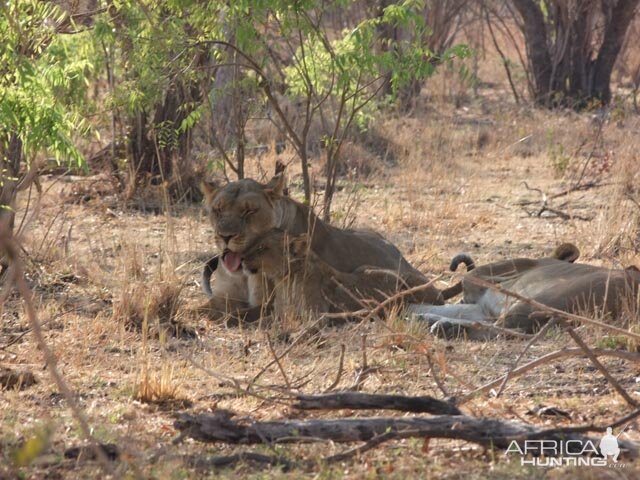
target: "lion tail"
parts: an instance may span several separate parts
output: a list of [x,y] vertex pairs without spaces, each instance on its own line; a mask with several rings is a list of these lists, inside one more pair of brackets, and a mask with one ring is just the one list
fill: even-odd
[[219,255],[217,255],[208,260],[203,269],[202,274],[202,288],[204,292],[209,298],[213,297],[213,293],[211,287],[210,280],[211,282],[211,277],[217,268],[219,261]]
[[[450,271],[456,271],[458,267],[462,262],[467,266],[467,271],[472,271],[475,267],[475,263],[473,259],[469,255],[464,253],[460,253],[453,257],[450,266]],[[463,290],[463,286],[461,281],[441,291],[443,298],[445,301],[460,294]]]
[[467,271],[472,271],[475,267],[475,263],[473,259],[469,255],[464,253],[460,253],[453,257],[449,267],[451,271],[456,271],[458,267],[462,262],[467,266]]

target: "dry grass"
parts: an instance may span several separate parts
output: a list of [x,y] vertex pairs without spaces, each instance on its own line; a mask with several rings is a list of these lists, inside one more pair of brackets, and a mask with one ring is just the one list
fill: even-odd
[[[527,469],[501,455],[460,442],[431,441],[427,450],[420,442],[400,441],[379,448],[345,464],[287,473],[275,467],[264,471],[248,464],[214,473],[198,471],[185,457],[233,453],[242,449],[219,444],[213,447],[187,442],[173,446],[173,413],[184,410],[203,411],[225,408],[256,419],[321,417],[329,415],[295,411],[281,401],[284,389],[313,393],[357,386],[366,392],[460,396],[505,373],[524,346],[521,340],[475,343],[436,340],[420,323],[409,323],[392,311],[385,321],[314,332],[291,344],[315,319],[287,316],[281,323],[260,327],[231,328],[192,318],[195,337],[169,335],[165,327],[186,321],[188,308],[203,302],[198,283],[201,262],[214,252],[210,226],[197,206],[169,208],[158,198],[161,215],[128,208],[115,199],[97,197],[60,205],[72,182],[50,178],[37,215],[27,224],[24,245],[29,255],[29,277],[45,332],[100,441],[117,443],[125,453],[116,463],[118,479],[133,476],[153,478],[221,477],[235,478],[318,477],[323,478],[403,477],[492,478],[632,478],[639,472],[635,464],[619,471],[571,469],[545,470]],[[389,146],[376,160],[387,166],[391,157],[398,165],[367,176],[343,179],[335,201],[335,221],[380,230],[427,274],[445,274],[442,285],[456,280],[446,272],[452,254],[467,250],[479,263],[516,255],[545,256],[561,241],[576,242],[585,261],[612,266],[639,264],[640,201],[636,139],[639,120],[630,116],[601,125],[590,114],[553,113],[517,108],[481,89],[482,97],[467,99],[463,109],[432,100],[416,107],[411,116],[382,120],[371,128]],[[92,478],[100,475],[96,463],[61,459],[64,449],[82,442],[63,399],[42,369],[42,357],[28,333],[9,347],[0,349],[1,365],[34,371],[38,383],[25,389],[3,391],[0,398],[0,465],[9,465],[14,452],[45,428],[51,434],[46,449],[21,472],[28,478]],[[605,424],[628,412],[628,407],[585,359],[573,358],[544,366],[511,382],[501,397],[480,396],[464,406],[465,413],[525,421],[550,427],[578,423]],[[573,216],[569,221],[552,215],[534,216],[542,196],[524,186],[523,181],[551,196],[572,188],[586,161],[594,166],[582,180],[602,182],[600,187],[577,191],[550,200],[550,206]],[[0,348],[24,332],[27,326],[18,297],[10,296],[3,306]],[[263,452],[319,459],[342,450],[337,444],[264,448]],[[631,395],[638,396],[637,370],[618,359],[603,361]],[[523,363],[566,345],[567,339],[554,330],[526,353]],[[260,179],[272,171],[276,158],[291,162],[291,152],[254,158],[247,166],[250,175]],[[583,327],[580,334],[597,346],[626,347],[625,341]],[[533,415],[537,405],[554,406],[570,413],[571,420]],[[300,199],[300,179],[295,162],[290,165],[291,194]],[[372,154],[351,146],[355,169]],[[338,412],[331,415],[364,416],[371,412]],[[624,435],[640,439],[634,423]],[[251,387],[251,395],[230,385],[229,378],[242,388]],[[344,349],[343,369],[338,366]]]

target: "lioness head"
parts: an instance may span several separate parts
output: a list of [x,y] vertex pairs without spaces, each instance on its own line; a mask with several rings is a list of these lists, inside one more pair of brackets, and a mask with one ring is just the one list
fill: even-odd
[[251,179],[244,179],[221,186],[213,182],[203,182],[202,187],[205,198],[205,205],[215,230],[215,243],[222,253],[222,263],[227,270],[232,273],[240,272],[245,249],[270,230],[278,226],[278,216],[276,208],[276,201],[282,196],[285,185],[285,179],[284,174],[278,173],[266,184],[262,184]]
[[262,237],[244,252],[242,258],[242,266],[246,274],[264,273],[269,278],[275,279],[284,277],[292,268],[292,266],[305,257],[308,249],[309,239],[307,234],[303,234],[291,237],[281,230],[274,229]]

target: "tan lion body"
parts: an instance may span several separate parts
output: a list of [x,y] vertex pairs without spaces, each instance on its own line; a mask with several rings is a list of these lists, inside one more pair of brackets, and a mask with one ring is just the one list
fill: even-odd
[[[274,230],[264,235],[255,245],[244,251],[243,268],[249,277],[257,277],[262,283],[273,286],[273,304],[276,315],[281,315],[291,308],[297,313],[304,311],[310,311],[315,313],[350,312],[362,309],[370,299],[379,303],[390,295],[407,287],[394,272],[369,266],[361,266],[351,273],[340,272],[327,263],[309,247],[309,237],[305,234],[292,237],[279,230]],[[432,303],[439,300],[439,292],[426,289],[408,296],[404,300],[414,302]]]
[[416,317],[429,321],[433,331],[450,337],[462,334],[471,339],[484,339],[496,336],[494,332],[474,326],[475,322],[493,323],[499,319],[499,326],[531,333],[551,318],[548,313],[538,311],[535,307],[472,281],[477,278],[499,285],[505,289],[550,307],[570,313],[592,315],[605,315],[615,318],[619,316],[624,305],[637,300],[640,275],[635,269],[609,269],[590,265],[573,263],[553,257],[538,259],[519,258],[493,263],[479,267],[466,274],[462,281],[463,303],[443,306],[411,305],[411,310]]
[[[311,248],[318,257],[338,271],[349,273],[365,265],[397,272],[410,287],[428,282],[425,276],[411,266],[396,247],[374,231],[340,229],[327,224],[316,217],[310,208],[284,195],[284,178],[281,174],[275,176],[268,184],[262,184],[250,179],[241,180],[219,187],[208,184],[203,185],[206,198],[206,205],[216,232],[215,241],[221,252],[219,266],[214,272],[215,280],[211,294],[211,299],[206,308],[218,312],[255,307],[260,308],[265,298],[263,284],[250,278],[237,268],[244,251],[272,229],[280,229],[292,235],[309,234],[311,238]],[[437,289],[432,288],[434,303],[442,304],[443,300]],[[209,280],[205,274],[204,284],[206,289]]]

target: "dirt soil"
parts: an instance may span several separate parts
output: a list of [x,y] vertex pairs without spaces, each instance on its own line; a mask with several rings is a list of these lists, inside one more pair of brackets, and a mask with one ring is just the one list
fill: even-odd
[[[18,220],[30,201],[21,235],[28,280],[45,337],[99,441],[118,445],[120,453],[113,478],[417,478],[638,478],[639,464],[624,458],[614,467],[537,468],[520,465],[520,458],[460,441],[392,441],[343,463],[323,466],[321,459],[354,446],[325,443],[299,446],[237,447],[186,440],[175,444],[174,417],[181,412],[209,412],[226,408],[254,420],[370,416],[390,412],[344,411],[324,413],[296,411],[281,399],[285,391],[321,393],[336,381],[342,348],[345,363],[336,389],[352,388],[366,359],[370,371],[360,386],[366,392],[459,397],[506,373],[527,342],[504,339],[488,342],[446,341],[430,336],[427,330],[394,314],[379,322],[328,330],[291,348],[278,365],[264,369],[312,319],[290,319],[277,325],[234,328],[187,315],[188,309],[205,301],[198,282],[202,263],[213,254],[212,229],[199,205],[167,207],[160,190],[126,203],[112,191],[108,177],[49,177],[43,179],[43,195],[22,196]],[[637,118],[608,119],[601,128],[597,116],[510,109],[484,100],[462,108],[421,106],[412,116],[386,119],[375,126],[377,135],[386,140],[387,152],[358,150],[361,155],[394,165],[364,178],[344,178],[335,204],[334,223],[374,228],[398,245],[411,262],[430,275],[441,275],[441,287],[459,278],[447,271],[450,258],[461,250],[470,253],[479,264],[512,256],[543,257],[564,240],[577,243],[583,261],[607,266],[638,265],[638,195]],[[65,399],[52,380],[29,327],[19,295],[13,291],[3,303],[0,325],[0,367],[33,372],[37,383],[0,392],[0,478],[105,478],[98,463],[85,457],[65,458],[65,450],[85,443]],[[509,382],[501,397],[484,393],[462,407],[464,413],[518,421],[549,428],[581,424],[606,425],[633,411],[586,358],[555,360]],[[284,455],[290,459],[317,459],[317,467],[288,470],[243,462],[225,469],[194,468],[194,459],[247,451]],[[640,400],[640,366],[617,359],[602,361],[631,396]],[[526,353],[521,364],[572,344],[566,334],[555,330]],[[625,349],[634,347],[620,337],[582,326],[577,330],[591,346]],[[301,182],[292,154],[285,151],[279,158],[292,164],[289,171],[291,195],[301,199]],[[251,159],[250,172],[271,171],[275,156]],[[243,394],[220,378],[254,382],[254,395]],[[637,421],[630,423],[620,438],[640,441]],[[184,326],[176,336],[161,327],[169,319]],[[554,407],[567,415],[538,415],[539,407]],[[592,186],[564,194],[577,184]]]

